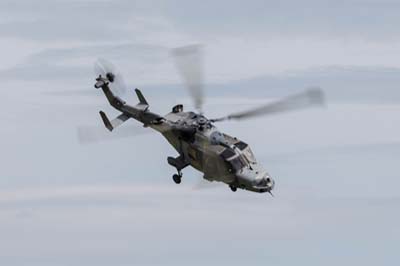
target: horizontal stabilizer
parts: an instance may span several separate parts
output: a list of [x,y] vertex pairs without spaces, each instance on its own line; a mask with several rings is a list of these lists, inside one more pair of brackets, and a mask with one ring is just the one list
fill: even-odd
[[101,111],[99,112],[102,119],[106,128],[110,131],[112,131],[112,130],[120,125],[130,118],[128,115],[124,114],[119,115],[119,116],[114,119],[110,121],[106,115],[103,111]]

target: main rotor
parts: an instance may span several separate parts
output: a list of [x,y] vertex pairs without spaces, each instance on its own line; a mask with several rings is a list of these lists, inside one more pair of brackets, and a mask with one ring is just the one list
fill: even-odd
[[[195,108],[201,114],[205,113],[203,107],[205,101],[204,82],[204,72],[203,47],[200,45],[192,45],[173,49],[172,54],[179,73],[181,74],[184,83],[192,98]],[[289,96],[278,101],[240,112],[236,112],[222,117],[207,120],[211,123],[229,120],[240,120],[267,115],[300,109],[316,105],[322,105],[324,101],[323,93],[320,88],[311,88],[303,92]]]

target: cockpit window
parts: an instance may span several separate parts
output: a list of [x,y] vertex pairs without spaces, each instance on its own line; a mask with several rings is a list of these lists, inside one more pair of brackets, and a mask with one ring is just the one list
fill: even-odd
[[245,161],[239,156],[233,159],[234,160],[229,161],[229,163],[235,171],[237,171],[243,168],[247,165]]
[[231,148],[225,148],[220,154],[221,157],[229,164],[231,169],[235,171],[235,172],[244,168],[250,165],[250,163],[255,163],[255,159],[252,152],[247,144],[242,145],[238,145],[241,147],[246,149],[239,151],[240,148],[235,144],[235,145],[237,149],[236,150]]
[[247,144],[242,141],[240,141],[234,144],[237,148],[241,150],[243,155],[244,155],[249,162],[254,162],[256,161],[254,156],[248,144]]
[[239,142],[234,144],[236,147],[243,151],[245,149],[248,147],[248,144],[245,143],[241,141]]
[[255,163],[256,161],[255,157],[253,153],[250,148],[251,147],[248,147],[242,151],[244,156],[245,156],[248,161]]

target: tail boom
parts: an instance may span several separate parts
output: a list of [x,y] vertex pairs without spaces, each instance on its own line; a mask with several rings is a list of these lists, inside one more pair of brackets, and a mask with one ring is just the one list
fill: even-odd
[[149,111],[149,105],[142,93],[139,89],[135,89],[136,94],[139,100],[138,104],[134,106],[129,105],[113,93],[108,86],[110,81],[100,75],[96,80],[95,88],[101,88],[111,106],[123,113],[114,119],[110,121],[104,112],[100,110],[100,115],[106,128],[111,131],[123,123],[130,118],[132,118],[142,123],[146,126],[153,124],[161,124],[164,119],[163,117],[157,114],[153,113]]

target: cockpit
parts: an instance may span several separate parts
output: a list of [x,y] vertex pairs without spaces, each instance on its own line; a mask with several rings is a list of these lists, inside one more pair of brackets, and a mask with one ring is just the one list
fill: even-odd
[[248,144],[247,144],[242,141],[240,141],[234,144],[241,152],[246,159],[251,163],[256,163],[256,160],[254,155]]
[[255,163],[256,161],[254,156],[249,146],[245,143],[241,141],[235,143],[231,146],[226,147],[220,154],[221,157],[226,161],[230,168],[230,171],[235,172],[237,172],[245,167],[251,167],[251,164]]

